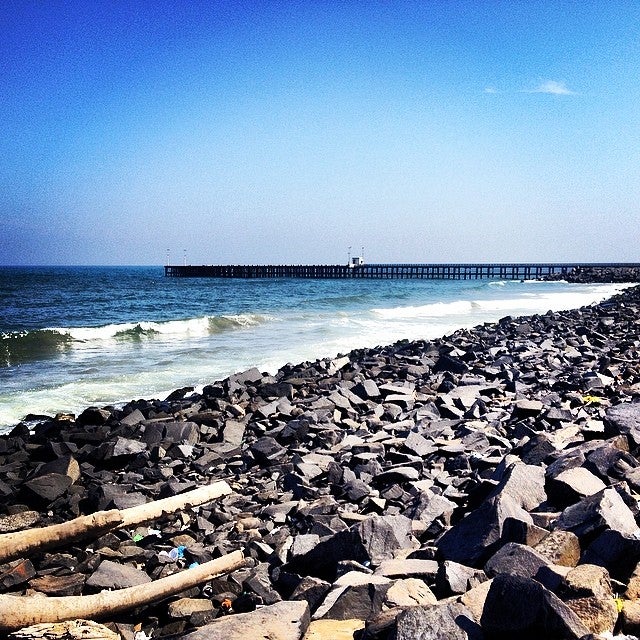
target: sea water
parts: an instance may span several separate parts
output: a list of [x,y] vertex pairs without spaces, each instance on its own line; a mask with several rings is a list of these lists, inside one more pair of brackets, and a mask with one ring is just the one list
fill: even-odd
[[87,406],[115,404],[138,398],[163,398],[174,389],[185,386],[199,387],[253,366],[271,374],[284,364],[335,356],[355,348],[386,345],[402,339],[436,338],[460,328],[497,320],[506,315],[516,316],[578,307],[603,300],[620,290],[624,285],[584,285],[555,282],[477,280],[457,281],[408,280],[202,279],[165,278],[161,267],[0,267],[0,431],[17,424],[25,415],[80,411]]

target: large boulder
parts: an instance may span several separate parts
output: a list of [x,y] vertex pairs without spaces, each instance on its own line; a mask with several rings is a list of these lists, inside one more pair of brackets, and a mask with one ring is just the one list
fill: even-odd
[[452,602],[443,604],[412,607],[399,614],[396,620],[394,640],[480,640],[483,636],[480,628],[474,620],[471,612],[463,604]]
[[497,640],[512,640],[516,637],[520,640],[578,640],[590,632],[573,611],[554,594],[533,579],[509,574],[500,574],[494,578],[487,596],[481,619],[481,627],[488,636]]
[[613,488],[607,488],[583,499],[579,502],[566,508],[555,523],[554,528],[573,532],[581,539],[592,539],[609,528],[624,535],[634,535],[638,530],[634,515],[617,491]]
[[247,640],[251,638],[269,638],[269,640],[301,640],[309,625],[310,619],[308,606],[306,602],[296,601],[284,601],[246,613],[242,613],[217,619],[211,623],[203,626],[196,631],[183,636],[189,640]]
[[560,594],[565,603],[571,608],[590,631],[595,634],[606,632],[612,633],[618,619],[618,612],[608,572],[602,567],[583,563],[569,572],[560,588]]
[[640,401],[633,403],[625,403],[617,405],[608,409],[604,418],[605,436],[610,437],[616,435],[623,435],[627,437],[630,446],[635,448],[640,445]]

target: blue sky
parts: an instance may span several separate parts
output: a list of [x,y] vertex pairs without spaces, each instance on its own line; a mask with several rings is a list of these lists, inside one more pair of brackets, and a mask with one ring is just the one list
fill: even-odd
[[4,0],[0,7],[0,225],[0,264],[163,264],[169,249],[172,262],[208,263],[331,263],[347,261],[348,246],[371,262],[576,261],[640,261],[640,3],[636,1],[390,1],[120,1]]

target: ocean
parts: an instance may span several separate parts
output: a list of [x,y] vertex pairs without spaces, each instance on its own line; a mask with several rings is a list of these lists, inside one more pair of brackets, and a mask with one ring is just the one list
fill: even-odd
[[626,285],[582,285],[559,282],[386,280],[313,280],[291,279],[236,280],[165,278],[162,266],[154,267],[0,267],[0,431],[5,431],[30,414],[76,413],[87,407],[123,403],[136,398],[163,398],[176,388],[187,386],[199,387],[250,367],[273,373],[284,364],[335,356],[355,348],[387,345],[402,339],[436,338],[458,329],[506,317],[573,308],[607,299]]

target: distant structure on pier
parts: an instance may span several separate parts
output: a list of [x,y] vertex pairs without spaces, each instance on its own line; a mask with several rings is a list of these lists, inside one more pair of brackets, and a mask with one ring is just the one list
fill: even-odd
[[320,279],[418,279],[441,280],[493,279],[504,280],[526,280],[563,277],[580,268],[614,269],[619,268],[638,268],[640,264],[622,263],[506,263],[448,264],[365,264],[364,257],[349,257],[348,265],[168,265],[164,267],[166,277],[253,278],[297,278]]

